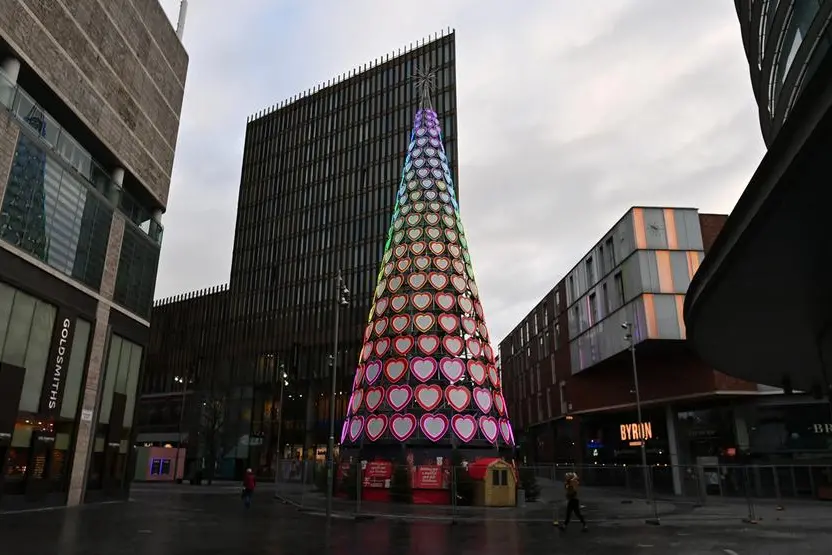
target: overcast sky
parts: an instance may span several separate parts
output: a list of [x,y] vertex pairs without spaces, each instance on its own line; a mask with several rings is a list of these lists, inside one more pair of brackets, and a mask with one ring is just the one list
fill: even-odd
[[[461,209],[488,324],[496,344],[632,205],[694,206],[704,212],[730,212],[764,152],[733,0],[605,0],[597,3],[560,0],[457,0],[409,2],[382,0],[190,0],[184,40],[190,62],[157,288],[157,298],[228,282],[246,116],[321,82],[449,26],[456,29]],[[175,22],[180,0],[161,0],[171,19]]]

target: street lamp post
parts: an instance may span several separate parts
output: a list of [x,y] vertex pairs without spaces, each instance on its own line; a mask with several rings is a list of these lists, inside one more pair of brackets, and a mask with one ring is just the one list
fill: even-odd
[[335,424],[335,400],[337,384],[338,339],[339,331],[339,317],[341,308],[350,305],[350,293],[344,284],[341,271],[338,270],[336,281],[336,292],[334,338],[332,361],[331,389],[330,394],[330,425],[327,454],[327,493],[326,514],[327,520],[331,517],[332,509],[334,482],[334,446]]
[[181,402],[180,413],[178,422],[177,439],[176,455],[174,463],[173,481],[175,483],[177,479],[182,439],[182,426],[185,410],[187,388],[189,381],[189,377],[175,376],[174,381],[178,383],[182,383]]
[[277,433],[276,440],[276,471],[275,482],[279,481],[280,471],[280,463],[282,450],[281,447],[281,442],[282,422],[284,391],[284,387],[288,385],[288,375],[284,370],[284,366],[281,362],[280,367],[280,387],[278,411]]
[[656,501],[653,497],[652,482],[647,462],[646,451],[646,437],[642,414],[639,383],[637,367],[634,332],[633,325],[631,322],[623,322],[622,326],[626,331],[625,339],[627,340],[631,354],[634,388],[636,399],[637,414],[642,467],[644,475],[646,494],[648,502],[652,504],[655,519],[647,520],[647,523],[659,525],[659,519],[656,505]]

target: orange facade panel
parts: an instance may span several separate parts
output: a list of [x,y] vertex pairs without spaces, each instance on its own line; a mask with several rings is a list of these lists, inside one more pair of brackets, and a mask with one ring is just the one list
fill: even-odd
[[647,244],[643,208],[633,208],[633,220],[636,248],[637,249],[645,249]]
[[664,209],[665,226],[668,248],[672,250],[678,249],[678,242],[675,219],[675,210],[671,208]]
[[660,292],[665,293],[674,293],[674,288],[673,275],[669,251],[657,251],[655,252],[657,263],[658,274],[659,280]]

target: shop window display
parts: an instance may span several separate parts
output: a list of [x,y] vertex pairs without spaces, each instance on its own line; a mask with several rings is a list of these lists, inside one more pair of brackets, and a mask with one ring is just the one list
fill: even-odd
[[[0,386],[4,389],[2,402],[13,409],[1,418],[0,441],[0,504],[14,503],[18,497],[31,501],[40,501],[60,503],[68,484],[68,463],[72,449],[79,396],[83,379],[91,324],[83,320],[61,316],[57,307],[0,282]],[[52,348],[62,337],[58,319],[73,331],[71,339],[67,333],[63,337],[70,345],[62,345],[60,361],[50,362],[57,352]],[[60,371],[55,375],[55,364],[60,364]],[[53,383],[61,386],[51,390]],[[53,380],[59,375],[60,382]]]

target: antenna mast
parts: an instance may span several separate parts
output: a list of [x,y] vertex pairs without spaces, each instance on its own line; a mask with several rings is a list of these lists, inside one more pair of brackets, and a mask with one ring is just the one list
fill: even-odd
[[176,30],[176,34],[181,42],[183,37],[188,5],[188,0],[181,0]]
[[419,105],[421,109],[426,109],[433,110],[432,95],[436,87],[436,72],[428,67],[426,68],[417,68],[413,76],[420,98]]

